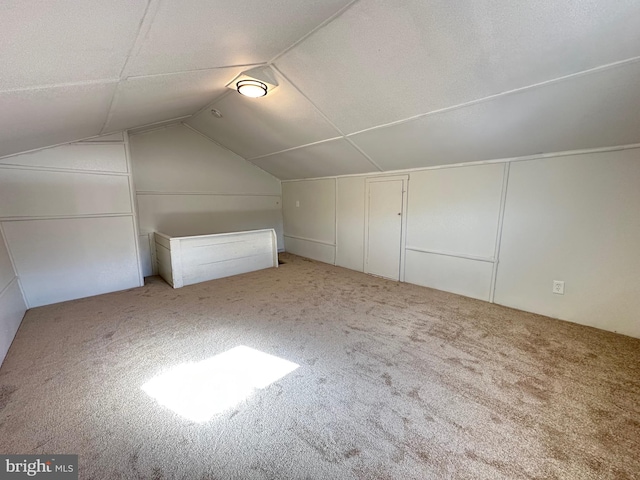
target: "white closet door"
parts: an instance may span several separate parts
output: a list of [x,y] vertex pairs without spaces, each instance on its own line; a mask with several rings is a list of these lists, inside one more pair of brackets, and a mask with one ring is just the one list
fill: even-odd
[[365,272],[394,280],[400,280],[402,253],[404,203],[405,178],[401,177],[390,179],[367,179],[367,217],[366,240],[366,253]]

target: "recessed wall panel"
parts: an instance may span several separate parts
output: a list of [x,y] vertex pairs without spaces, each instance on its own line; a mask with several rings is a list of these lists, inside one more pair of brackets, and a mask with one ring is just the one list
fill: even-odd
[[283,213],[285,229],[285,236],[296,237],[318,241],[326,244],[335,245],[335,217],[336,211],[335,195],[336,179],[320,179],[297,182],[286,182],[282,184],[283,196]]
[[504,164],[493,164],[430,170],[410,173],[409,187],[407,231],[407,246],[437,252],[489,258],[494,256],[500,209],[503,179]]
[[131,216],[115,217],[16,221],[2,224],[29,307],[35,307],[139,286],[139,273],[135,246],[136,236]]
[[335,264],[335,247],[331,245],[322,244],[310,241],[285,236],[285,250],[290,253],[322,262],[330,264]]
[[[640,149],[625,150],[516,162],[511,165],[508,185],[495,293],[496,303],[621,333],[640,338],[640,274],[640,214]],[[564,295],[553,294],[553,280],[565,281]]]
[[32,152],[0,159],[0,164],[17,165],[35,167],[96,171],[127,173],[127,163],[124,144],[115,143],[110,145],[83,143],[76,143]]
[[3,169],[0,176],[0,217],[59,216],[130,213],[131,207],[128,176],[120,175],[108,175],[54,171],[44,171],[13,169]]
[[406,255],[405,278],[406,282],[483,300],[489,302],[493,264],[488,262],[407,250]]

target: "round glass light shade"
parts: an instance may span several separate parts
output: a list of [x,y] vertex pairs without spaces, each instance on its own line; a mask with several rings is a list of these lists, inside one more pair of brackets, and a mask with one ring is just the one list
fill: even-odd
[[236,83],[237,91],[242,95],[254,98],[265,96],[267,93],[267,85],[262,82],[255,80],[243,80]]

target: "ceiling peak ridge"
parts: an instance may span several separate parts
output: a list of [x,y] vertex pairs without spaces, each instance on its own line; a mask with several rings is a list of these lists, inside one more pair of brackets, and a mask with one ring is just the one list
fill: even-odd
[[351,133],[345,134],[345,139],[366,132],[410,122],[417,119],[425,117],[455,110],[485,102],[498,98],[525,91],[531,90],[571,79],[598,73],[608,70],[622,67],[633,64],[640,61],[640,56],[637,56],[588,69],[525,86],[501,92],[477,99],[472,100],[458,104],[433,110],[391,122],[362,129]]

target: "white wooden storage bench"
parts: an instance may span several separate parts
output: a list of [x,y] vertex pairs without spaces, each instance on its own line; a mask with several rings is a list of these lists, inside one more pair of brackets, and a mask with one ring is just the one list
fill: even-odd
[[155,231],[155,247],[159,275],[175,288],[267,268],[278,266],[277,245],[276,232],[272,229],[180,237],[174,237]]

